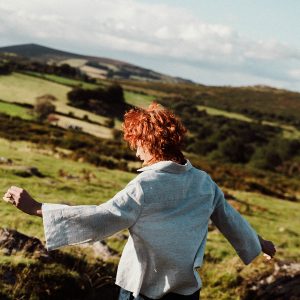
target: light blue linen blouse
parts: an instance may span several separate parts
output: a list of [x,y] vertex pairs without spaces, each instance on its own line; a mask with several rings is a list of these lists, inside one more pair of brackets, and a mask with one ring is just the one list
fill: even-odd
[[261,251],[261,246],[257,234],[245,219],[224,199],[224,195],[208,174],[192,166],[188,160],[184,166],[170,161],[162,161],[140,169],[141,173],[129,183],[126,187],[107,202],[99,205],[87,205],[73,206],[43,203],[42,207],[43,223],[47,249],[52,250],[64,246],[101,240],[121,230],[128,228],[130,234],[122,254],[118,268],[116,279],[116,284],[131,292],[136,296],[140,293],[150,298],[157,299],[170,292],[186,295],[192,294],[203,285],[196,269],[202,265],[203,257],[207,238],[209,218],[229,241],[245,264],[249,264]]

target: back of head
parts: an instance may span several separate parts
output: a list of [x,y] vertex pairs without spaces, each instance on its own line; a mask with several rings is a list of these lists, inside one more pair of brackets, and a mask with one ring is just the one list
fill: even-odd
[[183,164],[185,160],[181,150],[183,144],[183,140],[186,133],[186,129],[178,118],[173,113],[154,102],[147,109],[137,108],[132,109],[125,113],[123,126],[124,138],[129,144],[132,149],[136,149],[138,144],[147,149],[153,156],[154,161],[171,160],[178,163]]

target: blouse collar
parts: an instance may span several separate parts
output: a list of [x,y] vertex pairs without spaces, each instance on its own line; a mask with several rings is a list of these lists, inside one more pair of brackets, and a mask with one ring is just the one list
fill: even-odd
[[141,172],[151,170],[158,170],[163,172],[174,173],[183,173],[191,169],[192,167],[192,165],[188,159],[184,165],[182,165],[172,161],[161,161],[139,169],[136,171]]

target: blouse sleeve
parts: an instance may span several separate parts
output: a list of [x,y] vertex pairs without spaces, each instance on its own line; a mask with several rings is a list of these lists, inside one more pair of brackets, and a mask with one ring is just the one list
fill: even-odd
[[137,221],[142,209],[143,193],[139,184],[128,184],[123,190],[118,193],[110,200],[100,205],[86,205],[72,206],[56,204],[43,203],[42,208],[43,224],[47,250],[53,250],[68,245],[72,245],[101,240],[121,230],[131,227]]
[[215,194],[214,199],[215,206],[212,214],[211,219],[213,222],[231,244],[234,248],[239,256],[245,264],[249,264],[252,260],[260,254],[262,249],[256,232],[244,218],[225,200],[224,195],[220,188],[214,183]]

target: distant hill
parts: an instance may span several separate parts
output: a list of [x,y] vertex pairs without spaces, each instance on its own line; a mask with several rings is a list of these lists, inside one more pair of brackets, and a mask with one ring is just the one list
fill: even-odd
[[52,63],[61,64],[66,63],[74,67],[78,67],[82,71],[91,77],[96,78],[105,79],[109,78],[114,79],[128,79],[142,81],[153,81],[173,83],[192,83],[192,81],[176,77],[166,75],[128,63],[107,58],[82,55],[51,48],[36,44],[24,44],[18,45],[4,47],[0,47],[0,53],[15,54],[19,56],[25,57],[31,60],[47,63]]
[[123,87],[126,91],[132,91],[146,95],[151,95],[157,98],[163,97],[166,104],[169,102],[177,102],[181,100],[187,101],[198,105],[211,107],[226,111],[239,113],[256,120],[267,121],[274,121],[286,124],[291,124],[300,128],[300,93],[261,85],[240,87],[224,86],[209,86],[196,83],[180,78],[170,76],[124,62],[107,58],[81,55],[47,47],[35,44],[25,44],[0,48],[0,55],[10,57],[17,56],[17,59],[23,57],[31,61],[37,61],[43,63],[52,63],[57,65],[68,64],[79,69],[84,73],[93,78],[117,80]]

